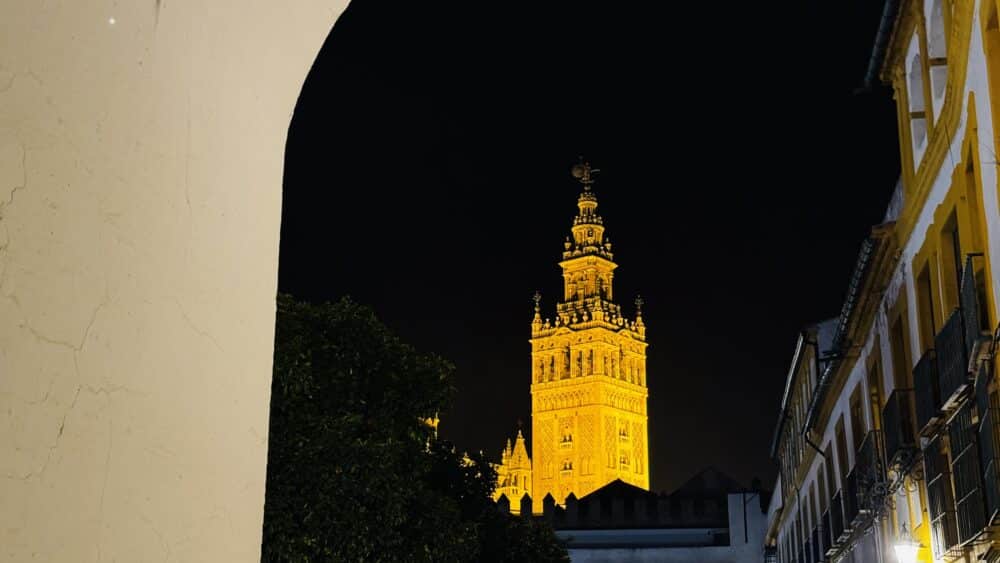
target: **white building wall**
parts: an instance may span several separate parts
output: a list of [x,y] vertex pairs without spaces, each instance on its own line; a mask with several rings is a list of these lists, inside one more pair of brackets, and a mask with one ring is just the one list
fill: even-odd
[[305,75],[347,0],[247,0],[110,2],[104,0],[0,1],[0,444],[0,559],[7,561],[255,561],[259,559],[265,472],[283,158],[288,125]]
[[[756,494],[747,494],[735,493],[728,496],[730,546],[687,547],[584,549],[570,549],[569,552],[572,563],[650,563],[654,562],[671,563],[757,563],[763,561],[763,543],[766,524],[766,514],[760,509],[760,500]],[[641,534],[647,530],[633,530],[634,534]],[[565,531],[559,535],[572,535],[573,531]],[[744,509],[747,523],[744,535]],[[630,531],[622,530],[623,535]]]

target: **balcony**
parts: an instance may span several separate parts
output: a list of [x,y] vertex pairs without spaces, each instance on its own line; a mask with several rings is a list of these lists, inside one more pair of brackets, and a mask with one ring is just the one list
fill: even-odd
[[991,524],[1000,513],[1000,442],[997,437],[1000,433],[1000,407],[997,400],[989,391],[988,383],[992,378],[992,371],[990,367],[990,362],[983,362],[976,384],[977,403],[980,415],[978,434],[978,441],[980,449],[980,461],[983,478],[985,512],[987,525]]
[[905,469],[912,459],[917,447],[913,419],[913,389],[896,389],[891,394],[883,410],[882,414],[886,463],[886,469],[897,468]]
[[838,544],[849,535],[849,530],[845,530],[842,494],[840,490],[831,498],[830,517],[830,522],[831,540],[833,544]]
[[845,481],[843,500],[844,506],[844,516],[845,528],[853,529],[857,520],[860,518],[858,476],[856,470],[852,470],[848,474]]
[[973,261],[978,255],[969,254],[967,258],[963,271],[960,293],[960,305],[963,313],[964,335],[965,348],[966,352],[970,356],[975,353],[979,340],[983,338],[985,329],[987,338],[989,334],[989,327],[983,316],[984,311],[979,307],[979,293],[980,287],[976,279]]
[[825,551],[820,544],[821,530],[819,526],[813,528],[811,535],[811,542],[812,550],[810,554],[812,561],[819,563],[823,561],[823,556],[825,555]]
[[827,509],[822,515],[821,524],[818,528],[818,539],[814,540],[819,548],[818,554],[819,552],[818,560],[823,560],[825,555],[830,551],[832,546],[830,530],[831,524],[831,510]]
[[885,466],[882,459],[882,435],[880,431],[869,431],[863,440],[857,452],[855,467],[852,472],[855,476],[857,484],[857,499],[859,512],[863,514],[869,514],[880,510],[886,491],[886,475]]
[[931,440],[923,452],[928,505],[931,527],[932,542],[935,559],[942,559],[957,543],[957,531],[955,521],[955,507],[947,461],[940,449],[940,435]]
[[913,370],[915,393],[915,408],[917,429],[921,435],[929,435],[933,429],[933,425],[939,420],[941,403],[935,350],[928,350],[919,360]]
[[950,409],[955,406],[964,392],[968,390],[970,381],[968,367],[968,356],[965,342],[962,309],[955,309],[935,338],[935,346],[941,403],[942,407]]
[[985,527],[985,510],[981,469],[975,429],[972,420],[973,402],[965,402],[958,410],[949,424],[949,436],[952,458],[951,470],[956,504],[958,539],[959,544],[965,544],[977,538]]

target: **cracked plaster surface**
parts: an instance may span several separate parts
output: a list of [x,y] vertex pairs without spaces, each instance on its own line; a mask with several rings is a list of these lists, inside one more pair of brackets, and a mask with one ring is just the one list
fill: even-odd
[[259,559],[264,480],[283,151],[290,116],[304,77],[345,1],[306,0],[291,7],[262,1],[105,3],[92,0],[45,2],[17,0],[0,3],[0,559],[52,561],[222,561]]

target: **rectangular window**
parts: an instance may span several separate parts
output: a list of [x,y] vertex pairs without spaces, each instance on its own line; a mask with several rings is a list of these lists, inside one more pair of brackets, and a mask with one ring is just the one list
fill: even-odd
[[829,496],[831,499],[839,488],[836,483],[836,479],[835,475],[836,471],[836,466],[833,454],[832,445],[827,445],[825,452],[825,456],[827,461],[827,469],[826,474]]
[[829,496],[827,484],[825,468],[823,462],[820,463],[817,474],[819,509],[821,514],[826,512]]
[[881,386],[882,376],[879,362],[875,362],[869,375],[869,379],[868,383],[869,389],[869,402],[871,407],[872,419],[872,430],[881,430],[883,427],[882,417],[883,397]]
[[[817,487],[817,481],[814,479],[811,489],[811,507],[815,510],[812,512],[813,518],[812,520],[813,524],[812,528],[816,528],[822,515],[824,509],[821,506],[818,500]],[[817,478],[818,480],[818,473]]]
[[920,271],[916,279],[916,290],[918,302],[917,306],[920,336],[921,354],[934,347],[934,340],[937,330],[938,321],[936,317],[936,309],[930,272],[931,264],[927,263]]
[[855,452],[859,450],[860,446],[865,434],[865,430],[863,416],[863,404],[861,392],[862,383],[858,383],[851,393],[850,400],[850,414],[852,438],[853,438],[852,445]]
[[838,470],[840,479],[840,483],[844,483],[850,468],[844,424],[843,415],[838,420],[836,427],[836,440],[838,463]]
[[962,252],[956,215],[953,210],[945,223],[940,236],[940,276],[941,298],[944,312],[950,311],[959,306],[959,289],[963,267],[962,262]]
[[913,387],[912,374],[912,360],[909,348],[909,335],[906,305],[904,301],[896,318],[891,325],[890,332],[890,343],[892,358],[894,389],[908,389]]

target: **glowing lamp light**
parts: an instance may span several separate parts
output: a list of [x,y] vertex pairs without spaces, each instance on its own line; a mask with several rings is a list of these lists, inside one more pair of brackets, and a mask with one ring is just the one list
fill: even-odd
[[918,559],[918,554],[921,544],[917,541],[907,532],[904,523],[899,537],[893,547],[898,563],[917,563]]
[[908,542],[902,542],[894,544],[894,550],[899,563],[915,563],[919,560],[917,558],[918,556],[919,544]]

